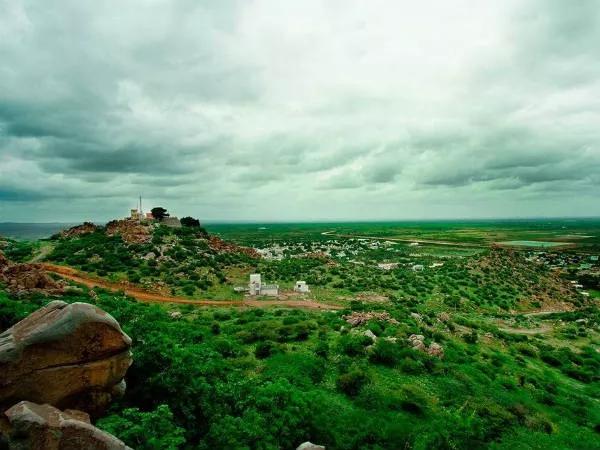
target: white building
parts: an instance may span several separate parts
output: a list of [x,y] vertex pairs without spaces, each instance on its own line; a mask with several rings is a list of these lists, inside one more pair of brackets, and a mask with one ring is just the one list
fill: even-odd
[[249,294],[253,296],[261,295],[272,296],[277,296],[279,293],[279,286],[275,284],[263,284],[261,280],[261,274],[251,274],[249,282]]
[[261,287],[260,291],[260,295],[269,296],[278,296],[279,294],[279,286],[276,284],[262,284]]
[[310,292],[309,287],[305,281],[297,281],[294,287],[294,290],[295,292],[306,293]]
[[252,274],[250,275],[249,286],[249,291],[250,295],[260,295],[260,292],[262,284],[261,279],[261,275],[259,274]]

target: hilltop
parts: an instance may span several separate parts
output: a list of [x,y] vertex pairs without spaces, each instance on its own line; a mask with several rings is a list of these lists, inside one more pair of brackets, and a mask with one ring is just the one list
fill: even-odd
[[67,265],[95,275],[117,281],[128,281],[161,292],[191,296],[214,285],[225,284],[228,280],[223,270],[227,267],[248,264],[260,256],[252,250],[225,242],[215,236],[211,236],[201,226],[184,226],[176,228],[164,225],[160,222],[146,223],[128,219],[110,221],[104,227],[88,223],[73,227],[51,237],[52,250],[45,256],[46,261]]

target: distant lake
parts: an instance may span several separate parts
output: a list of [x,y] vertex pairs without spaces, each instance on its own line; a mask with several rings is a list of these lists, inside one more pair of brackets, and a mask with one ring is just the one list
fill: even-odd
[[559,242],[539,241],[519,240],[514,241],[507,241],[499,242],[499,244],[504,245],[514,246],[533,247],[543,247],[541,248],[550,247],[554,247],[568,245],[572,243],[564,242]]
[[64,229],[69,228],[78,224],[72,223],[10,223],[0,223],[0,236],[18,240],[34,240],[43,238],[47,238]]

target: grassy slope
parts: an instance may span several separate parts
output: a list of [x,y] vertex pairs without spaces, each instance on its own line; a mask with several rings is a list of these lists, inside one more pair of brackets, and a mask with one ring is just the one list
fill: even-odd
[[[101,291],[98,305],[114,315],[134,341],[134,363],[128,374],[128,391],[123,401],[115,406],[111,417],[103,421],[111,432],[110,424],[127,415],[124,408],[132,407],[151,412],[166,403],[174,415],[172,427],[183,427],[188,448],[245,448],[258,449],[293,448],[307,439],[338,449],[432,448],[598,448],[598,425],[600,421],[600,356],[588,343],[578,353],[547,345],[543,337],[511,336],[476,320],[455,313],[449,323],[438,322],[435,313],[424,314],[422,322],[414,319],[402,302],[385,307],[400,324],[371,323],[366,326],[380,336],[398,337],[401,343],[367,352],[367,341],[359,334],[339,330],[345,325],[338,313],[314,313],[290,310],[214,310],[183,308],[183,319],[173,320],[165,307],[140,304]],[[0,317],[5,328],[48,300],[34,298],[26,302],[14,300],[0,292]],[[411,333],[420,333],[444,345],[446,356],[442,361],[409,350],[403,340]],[[162,448],[146,441],[154,430],[145,428],[132,444],[139,448]],[[587,311],[588,330],[600,325],[597,311]],[[86,295],[66,297],[67,301],[90,301]],[[579,316],[574,313],[562,319],[571,325]]]

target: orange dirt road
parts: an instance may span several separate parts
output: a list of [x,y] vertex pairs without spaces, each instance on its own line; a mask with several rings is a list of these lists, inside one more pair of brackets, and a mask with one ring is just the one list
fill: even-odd
[[70,267],[46,263],[41,263],[40,266],[45,270],[56,274],[64,278],[86,286],[89,288],[99,287],[113,291],[122,291],[127,295],[132,297],[141,302],[154,303],[162,303],[189,304],[198,306],[245,307],[266,307],[275,306],[304,309],[338,310],[343,308],[337,305],[331,305],[308,300],[200,300],[190,299],[181,297],[165,295],[148,291],[129,283],[115,283],[93,277]]

